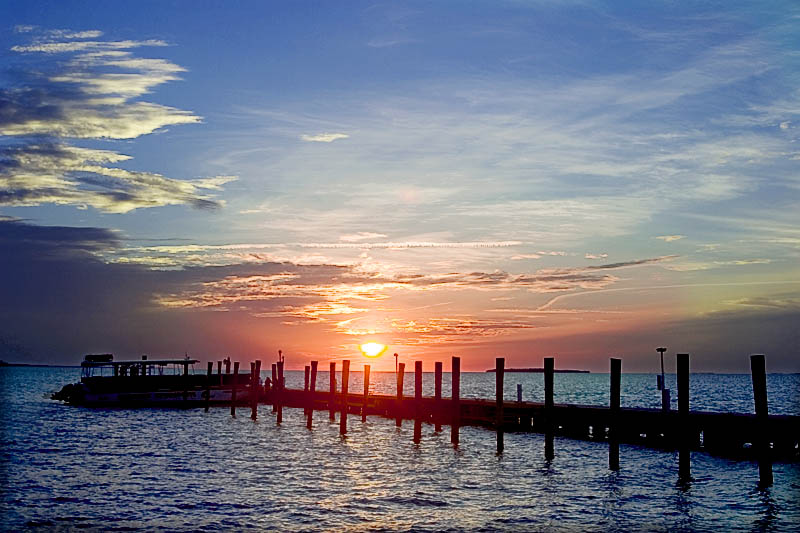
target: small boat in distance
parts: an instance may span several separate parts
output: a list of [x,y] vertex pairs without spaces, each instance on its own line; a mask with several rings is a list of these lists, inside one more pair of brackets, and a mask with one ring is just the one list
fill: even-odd
[[231,404],[234,379],[237,391],[236,403],[248,403],[251,376],[247,374],[213,374],[210,379],[208,375],[190,373],[190,367],[199,361],[188,357],[171,359],[149,359],[143,355],[141,360],[113,361],[113,354],[91,354],[85,356],[81,366],[81,382],[66,385],[58,392],[53,394],[51,398],[73,405],[104,407],[122,406],[129,407],[188,407],[205,405],[208,390],[208,402],[214,404]]

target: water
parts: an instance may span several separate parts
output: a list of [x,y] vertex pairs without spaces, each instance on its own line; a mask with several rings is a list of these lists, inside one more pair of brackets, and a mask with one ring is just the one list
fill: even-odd
[[[342,438],[325,413],[318,413],[313,432],[306,431],[301,410],[285,409],[283,426],[277,428],[269,406],[260,406],[258,422],[250,421],[248,408],[233,420],[227,408],[179,410],[88,409],[65,406],[47,399],[48,393],[77,378],[77,368],[0,368],[2,458],[0,465],[0,530],[141,529],[179,531],[277,530],[432,531],[800,531],[800,464],[775,464],[775,486],[758,490],[757,465],[692,454],[693,481],[687,486],[679,486],[676,454],[620,445],[621,471],[607,471],[607,445],[556,438],[554,461],[544,461],[544,437],[537,434],[506,434],[506,453],[496,456],[494,434],[481,428],[462,427],[460,448],[451,448],[448,430],[436,435],[431,426],[423,426],[423,443],[413,445],[411,422],[397,430],[394,421],[371,416],[365,424],[351,414],[348,437]],[[692,375],[693,409],[753,411],[749,375]],[[556,374],[556,402],[607,403],[608,375]],[[769,379],[770,411],[799,414],[795,401],[800,376],[771,375]],[[623,375],[623,405],[658,406],[654,376]],[[512,374],[506,376],[506,398],[516,399],[516,382],[524,383],[525,399],[542,400],[542,375]],[[462,390],[465,397],[493,396],[494,374],[462,374]],[[373,374],[374,392],[394,391],[394,374]],[[302,387],[303,373],[289,372],[286,384]],[[359,373],[351,375],[351,391],[362,390]],[[328,373],[320,373],[318,384],[326,389]],[[407,387],[413,387],[413,376],[407,375]]]

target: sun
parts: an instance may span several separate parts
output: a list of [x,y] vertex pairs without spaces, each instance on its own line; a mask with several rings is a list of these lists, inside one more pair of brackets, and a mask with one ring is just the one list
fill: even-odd
[[366,357],[376,358],[382,355],[387,350],[388,346],[381,344],[373,342],[369,342],[360,345],[360,349]]

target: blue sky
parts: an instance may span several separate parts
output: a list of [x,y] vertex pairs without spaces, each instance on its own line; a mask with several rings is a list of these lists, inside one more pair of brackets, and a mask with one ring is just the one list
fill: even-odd
[[[7,257],[1,333],[9,355],[41,360],[69,359],[91,350],[162,353],[187,351],[209,359],[227,351],[249,356],[276,352],[348,358],[359,343],[375,339],[412,358],[463,354],[467,368],[479,369],[501,352],[521,367],[556,353],[564,365],[606,369],[608,355],[624,355],[627,369],[650,371],[658,343],[696,354],[695,365],[702,370],[745,370],[750,351],[765,351],[774,370],[800,370],[793,326],[800,314],[799,118],[800,9],[790,2],[693,4],[576,2],[124,3],[24,2],[0,7],[5,27],[0,38],[0,150],[0,223]],[[138,303],[116,318],[142,325],[136,336],[111,327],[100,333],[73,329],[128,293]],[[51,299],[62,293],[94,295],[61,302],[66,322],[50,315]],[[60,268],[77,273],[58,284],[20,272],[50,273]],[[25,294],[36,294],[27,316],[13,310]],[[54,328],[47,340],[35,332]]]

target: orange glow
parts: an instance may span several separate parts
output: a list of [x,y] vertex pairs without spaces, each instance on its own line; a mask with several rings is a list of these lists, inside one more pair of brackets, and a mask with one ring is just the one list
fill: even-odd
[[381,356],[387,350],[388,346],[381,344],[373,342],[368,342],[370,343],[361,344],[360,349],[366,357],[376,358]]

